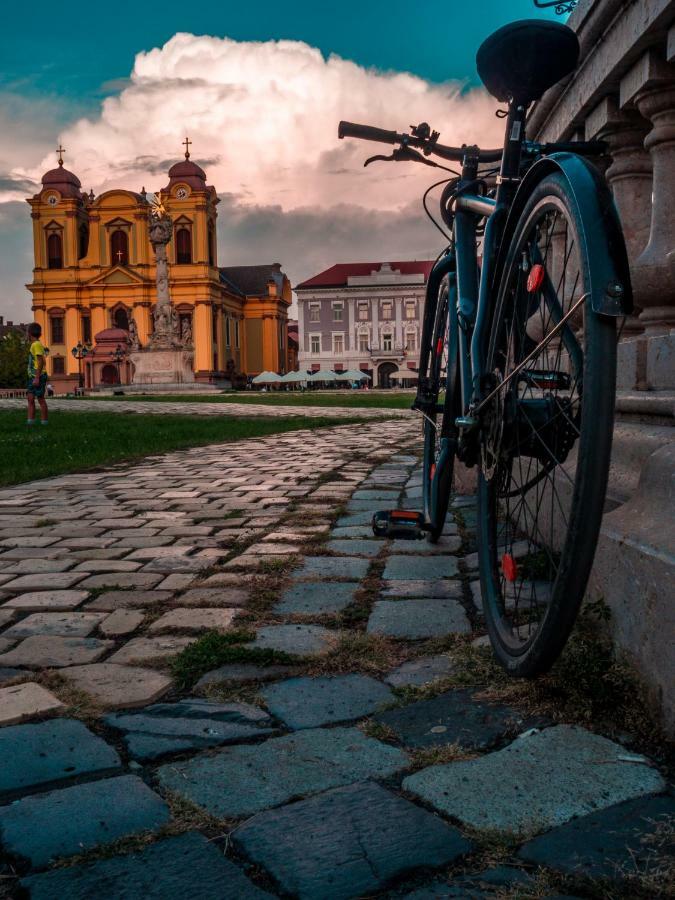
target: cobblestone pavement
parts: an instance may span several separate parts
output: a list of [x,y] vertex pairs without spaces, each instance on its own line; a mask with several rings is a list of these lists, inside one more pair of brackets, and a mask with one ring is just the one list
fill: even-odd
[[476,605],[474,549],[467,532],[475,516],[471,498],[456,498],[440,545],[374,539],[368,523],[375,509],[419,504],[420,482],[416,423],[399,420],[288,434],[168,454],[127,467],[67,476],[0,490],[0,882],[10,894],[49,900],[57,898],[326,898],[647,897],[627,877],[649,864],[649,837],[675,808],[663,776],[650,761],[589,730],[536,718],[453,684],[461,653],[484,634]]
[[[224,402],[136,401],[113,400],[105,401],[84,399],[70,400],[51,398],[48,407],[58,410],[89,412],[105,412],[175,415],[231,416],[242,417],[279,417],[290,416],[350,418],[415,418],[416,414],[409,409],[359,407],[303,406]],[[0,410],[25,408],[25,400],[13,399],[0,399]]]

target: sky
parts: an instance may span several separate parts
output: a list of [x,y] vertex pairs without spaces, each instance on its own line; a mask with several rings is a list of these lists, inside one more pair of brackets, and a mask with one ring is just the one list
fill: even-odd
[[219,194],[219,261],[223,265],[281,262],[294,284],[337,262],[434,257],[443,241],[424,217],[419,197],[438,174],[414,164],[379,165],[363,170],[363,159],[383,146],[337,140],[337,121],[345,119],[402,131],[424,119],[440,132],[443,143],[500,146],[502,126],[494,114],[498,105],[481,87],[475,69],[475,51],[487,34],[511,20],[555,15],[535,9],[532,0],[365,0],[318,4],[315,0],[200,3],[168,0],[161,4],[124,0],[102,5],[73,0],[61,5],[34,0],[29,20],[20,4],[11,4],[3,13],[4,35],[0,81],[0,316],[25,322],[30,318],[30,296],[23,285],[32,278],[31,220],[25,198],[38,191],[41,174],[55,166],[58,141],[66,148],[65,165],[97,194],[112,187],[153,190],[165,185],[167,168],[182,155],[181,141],[190,134],[192,158],[203,166]]

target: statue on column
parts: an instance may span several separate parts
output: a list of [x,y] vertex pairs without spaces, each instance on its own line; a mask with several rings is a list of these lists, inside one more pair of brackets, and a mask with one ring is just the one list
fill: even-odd
[[151,208],[149,218],[149,239],[154,249],[156,262],[156,280],[157,300],[153,314],[153,333],[148,342],[149,349],[180,349],[182,344],[179,332],[177,312],[171,303],[169,284],[168,261],[166,249],[173,232],[173,222],[165,207],[160,191],[151,201]]
[[140,349],[140,343],[137,325],[133,316],[129,320],[129,349],[132,351],[136,351]]

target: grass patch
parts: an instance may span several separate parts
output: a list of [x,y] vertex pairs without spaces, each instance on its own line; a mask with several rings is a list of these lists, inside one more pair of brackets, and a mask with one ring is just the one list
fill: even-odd
[[370,719],[366,719],[357,727],[367,736],[376,740],[391,744],[398,743],[398,737],[391,727],[383,723]]
[[118,413],[71,411],[60,408],[52,412],[48,428],[25,426],[25,412],[17,410],[0,410],[0,457],[4,461],[0,473],[0,487],[100,466],[130,461],[169,451],[214,443],[228,442],[303,429],[310,429],[349,424],[360,419],[336,419],[329,416],[313,418],[291,416],[282,418],[208,417],[185,415],[122,415]]
[[[102,401],[162,402],[199,403],[235,403],[259,405],[280,406],[370,408],[401,409],[409,409],[414,398],[414,392],[390,391],[380,393],[344,390],[333,392],[314,391],[304,392],[239,392],[215,394],[175,395],[146,395],[132,394],[121,396],[89,396],[83,399]],[[79,402],[79,398],[73,398],[73,402]]]
[[400,662],[401,650],[393,641],[386,637],[358,632],[341,632],[335,645],[328,653],[312,661],[310,675],[318,675],[356,672],[380,674],[388,670]]
[[249,631],[237,630],[228,633],[208,632],[196,641],[188,646],[171,660],[170,669],[178,687],[182,689],[190,688],[202,675],[211,670],[227,664],[236,663],[247,663],[259,665],[285,664],[297,662],[296,658],[286,653],[270,649],[243,646],[255,638],[255,634]]

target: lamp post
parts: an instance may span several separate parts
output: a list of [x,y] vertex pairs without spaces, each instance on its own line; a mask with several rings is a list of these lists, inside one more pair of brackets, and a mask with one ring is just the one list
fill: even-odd
[[77,344],[71,351],[72,355],[78,360],[78,385],[80,389],[83,387],[82,361],[89,353],[91,348],[80,341]]
[[125,356],[125,352],[119,343],[112,355],[115,360],[117,366],[118,384],[121,384],[120,365],[121,361]]

